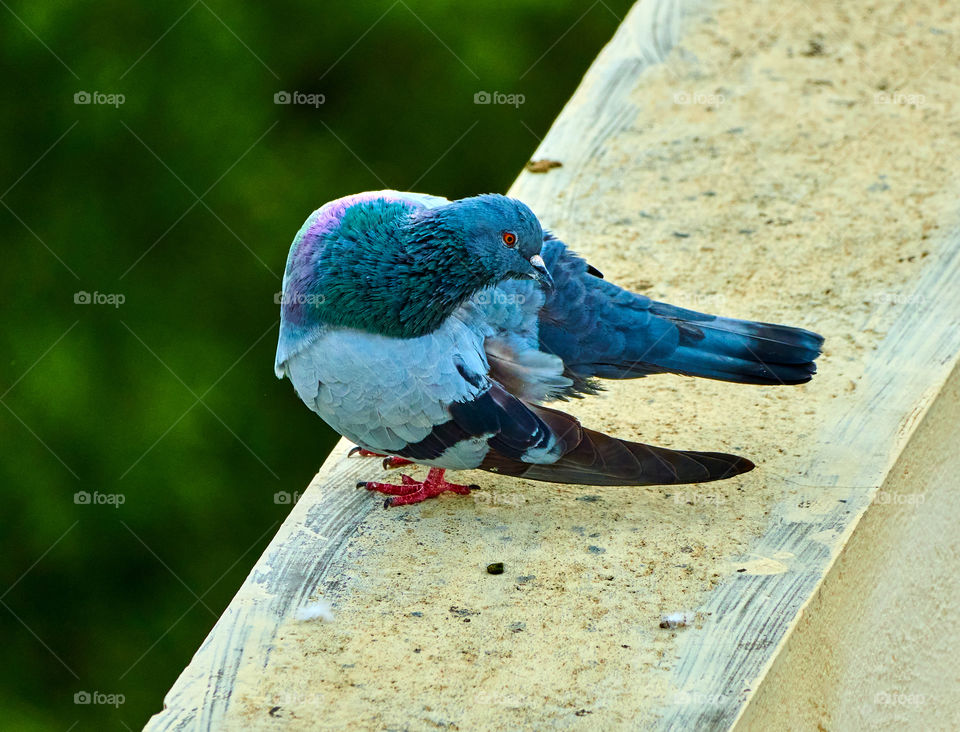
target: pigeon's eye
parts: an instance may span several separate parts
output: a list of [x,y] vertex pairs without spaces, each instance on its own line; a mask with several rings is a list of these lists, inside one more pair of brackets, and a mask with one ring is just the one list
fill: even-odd
[[510,231],[506,231],[501,234],[501,238],[504,245],[510,248],[514,248],[517,243],[517,237],[515,233]]

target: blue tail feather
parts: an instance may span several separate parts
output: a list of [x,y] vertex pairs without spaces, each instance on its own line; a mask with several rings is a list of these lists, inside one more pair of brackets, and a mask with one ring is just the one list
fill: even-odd
[[540,318],[540,347],[562,358],[578,392],[592,391],[591,378],[632,378],[667,372],[747,384],[788,385],[806,383],[816,371],[815,360],[821,353],[823,338],[814,332],[795,327],[714,316],[655,301],[623,289],[596,276],[584,261],[570,252],[560,241],[551,238],[544,242],[544,257],[555,283],[555,290],[546,300]]

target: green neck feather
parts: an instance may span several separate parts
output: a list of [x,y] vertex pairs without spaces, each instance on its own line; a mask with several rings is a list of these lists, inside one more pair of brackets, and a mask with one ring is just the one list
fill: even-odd
[[354,207],[347,212],[336,231],[328,236],[318,260],[314,313],[324,323],[400,338],[413,338],[435,331],[467,298],[491,283],[489,274],[469,253],[461,232],[446,222],[444,216],[426,212],[410,213],[402,203],[380,203],[376,205]]

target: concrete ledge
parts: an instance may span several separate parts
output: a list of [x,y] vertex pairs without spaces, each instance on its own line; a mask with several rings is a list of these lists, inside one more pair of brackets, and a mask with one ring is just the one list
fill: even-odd
[[[960,119],[957,115],[960,12],[934,0],[841,8],[826,0],[800,4],[723,0],[683,14],[680,2],[645,0],[634,7],[532,158],[564,163],[546,174],[523,173],[512,189],[560,236],[614,281],[684,307],[813,328],[828,337],[820,374],[804,388],[760,388],[661,376],[612,386],[604,395],[571,406],[585,424],[628,438],[671,447],[739,452],[758,462],[758,470],[723,483],[660,489],[578,488],[466,474],[485,491],[384,512],[377,497],[353,489],[357,479],[381,476],[378,461],[347,460],[345,442],[333,452],[147,729],[505,729],[528,728],[637,729],[956,727],[957,690],[946,656],[958,624],[958,502],[949,483],[956,470],[957,363],[960,352],[960,233],[957,216]],[[295,610],[321,597],[333,603],[334,621],[298,622]],[[688,612],[687,627],[661,629],[662,614]],[[486,564],[503,561],[505,574],[487,575]]]
[[786,636],[750,702],[742,709],[737,730],[814,729],[818,724],[827,729],[960,729],[960,689],[957,684],[956,649],[951,639],[960,637],[960,615],[957,605],[960,594],[960,536],[956,524],[960,511],[957,477],[960,473],[960,451],[952,448],[960,442],[960,369],[956,368],[900,456],[817,589],[799,613],[793,630]]

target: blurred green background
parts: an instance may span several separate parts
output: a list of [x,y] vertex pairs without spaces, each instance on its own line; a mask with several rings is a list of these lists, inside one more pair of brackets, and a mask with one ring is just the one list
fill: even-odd
[[[0,714],[4,729],[136,729],[161,707],[163,698],[290,510],[283,497],[305,488],[336,438],[273,374],[280,279],[289,243],[305,217],[325,201],[356,191],[382,188],[413,189],[455,197],[507,189],[631,3],[625,0],[571,3],[525,0],[508,3],[385,2],[329,5],[289,0],[259,6],[234,0],[201,0],[152,6],[111,3],[4,4],[2,38],[7,70],[0,88],[3,148],[0,206],[3,312],[0,402],[2,513],[0,616],[4,654]],[[525,95],[521,106],[473,103],[480,91]],[[323,105],[274,103],[275,93],[323,94]],[[89,704],[76,703],[83,692],[101,694]]]

